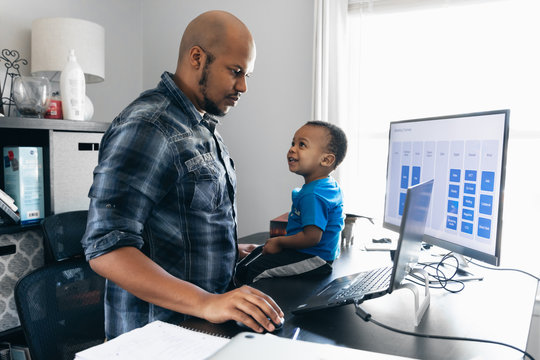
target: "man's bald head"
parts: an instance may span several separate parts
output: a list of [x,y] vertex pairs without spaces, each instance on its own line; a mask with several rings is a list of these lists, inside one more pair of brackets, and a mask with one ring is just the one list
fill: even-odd
[[199,46],[204,50],[216,55],[226,50],[229,45],[241,39],[249,42],[253,44],[253,38],[248,28],[243,22],[233,15],[224,11],[215,10],[203,13],[191,21],[186,28],[181,41],[179,53],[179,63],[188,55],[190,49],[194,46]]
[[241,95],[247,91],[247,78],[254,68],[256,53],[255,44],[252,36],[246,25],[232,14],[222,11],[209,11],[200,15],[188,24],[181,41],[177,66],[173,79],[177,86],[191,101],[200,112],[207,112],[213,115],[222,116],[228,112],[229,108],[235,106]]

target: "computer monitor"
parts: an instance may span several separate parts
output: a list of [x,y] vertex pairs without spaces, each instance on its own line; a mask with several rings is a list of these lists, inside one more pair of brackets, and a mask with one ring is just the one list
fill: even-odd
[[492,111],[390,122],[385,204],[383,226],[388,229],[399,231],[407,188],[418,183],[434,179],[433,192],[424,238],[424,242],[494,265],[499,265],[501,244],[503,201],[506,157],[509,123],[509,110]]

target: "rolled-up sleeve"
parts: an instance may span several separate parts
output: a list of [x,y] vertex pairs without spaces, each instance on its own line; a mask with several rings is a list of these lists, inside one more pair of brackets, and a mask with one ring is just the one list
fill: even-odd
[[166,137],[151,121],[131,121],[123,124],[115,125],[108,130],[104,137],[100,148],[99,163],[94,172],[94,180],[89,192],[90,202],[87,229],[82,241],[86,259],[89,260],[121,247],[132,246],[140,249],[143,245],[143,235],[144,226],[155,204],[163,198],[174,181],[174,162],[170,154]]

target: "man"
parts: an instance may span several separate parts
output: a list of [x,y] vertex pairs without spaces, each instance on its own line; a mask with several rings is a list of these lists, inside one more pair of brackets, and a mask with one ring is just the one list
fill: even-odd
[[93,270],[107,278],[105,324],[107,338],[112,338],[157,319],[176,323],[192,315],[216,323],[232,320],[239,321],[259,332],[274,330],[274,324],[279,324],[283,316],[281,309],[270,297],[255,289],[245,286],[228,292],[237,258],[242,258],[254,248],[249,245],[237,245],[236,210],[235,198],[236,178],[233,163],[221,138],[215,128],[218,121],[213,116],[224,116],[247,89],[246,79],[253,70],[255,58],[255,44],[247,27],[233,15],[222,11],[210,11],[200,15],[188,25],[181,40],[176,74],[164,73],[157,88],[144,92],[115,119],[103,137],[98,164],[94,172],[94,182],[89,193],[91,200],[86,234],[82,241],[86,256]]

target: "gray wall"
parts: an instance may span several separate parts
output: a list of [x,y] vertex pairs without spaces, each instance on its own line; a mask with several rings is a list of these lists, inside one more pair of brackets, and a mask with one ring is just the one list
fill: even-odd
[[95,109],[93,121],[110,122],[115,115],[136,96],[142,91],[142,45],[141,2],[130,0],[49,0],[45,1],[35,0],[0,0],[0,49],[18,50],[29,62],[28,66],[22,68],[23,75],[29,75],[30,71],[31,52],[30,48],[31,24],[34,19],[44,17],[71,17],[85,19],[99,24],[105,28],[106,34],[106,53],[105,82],[87,85],[87,94],[91,99]]
[[[106,31],[106,78],[103,83],[87,85],[87,93],[93,102],[95,110],[94,121],[108,122],[144,89],[154,87],[163,71],[174,71],[180,37],[187,23],[199,13],[213,9],[227,10],[235,14],[249,26],[257,43],[257,56],[254,75],[248,82],[249,90],[234,109],[224,118],[219,130],[224,138],[237,165],[239,229],[240,236],[268,229],[270,219],[290,209],[290,193],[293,187],[302,185],[302,178],[288,172],[285,157],[294,131],[306,121],[310,120],[311,110],[313,27],[314,0],[274,0],[270,1],[238,0],[113,0],[16,0],[0,0],[0,48],[16,49],[30,61],[30,32],[32,19],[57,16],[82,18],[103,25]],[[28,74],[30,66],[22,72]]]

